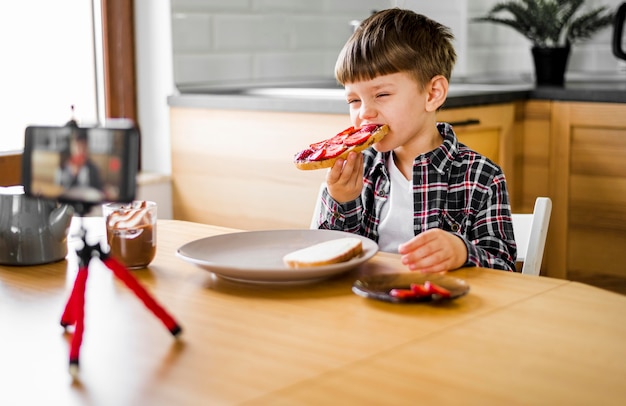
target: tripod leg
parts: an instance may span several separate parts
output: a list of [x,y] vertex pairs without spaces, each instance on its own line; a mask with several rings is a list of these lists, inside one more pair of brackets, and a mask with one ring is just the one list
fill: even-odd
[[73,292],[67,305],[71,304],[73,320],[75,323],[75,328],[70,347],[70,370],[74,370],[78,367],[80,348],[82,342],[84,330],[84,316],[85,294],[86,285],[88,274],[88,268],[82,266],[79,270],[75,283]]
[[87,268],[81,265],[75,280],[72,291],[69,297],[62,315],[60,324],[65,328],[76,323],[77,311],[79,296],[83,295],[83,303],[84,301],[84,291],[86,283],[87,273]]
[[106,257],[103,262],[106,266],[112,270],[116,277],[123,281],[129,289],[131,289],[146,306],[149,309],[163,322],[172,335],[176,336],[183,330],[168,312],[160,305],[155,300],[136,279],[123,265],[116,260],[110,257]]
[[64,328],[66,328],[71,325],[75,324],[76,320],[76,298],[78,294],[79,287],[79,279],[80,271],[76,278],[74,282],[73,288],[71,292],[62,315],[60,323]]

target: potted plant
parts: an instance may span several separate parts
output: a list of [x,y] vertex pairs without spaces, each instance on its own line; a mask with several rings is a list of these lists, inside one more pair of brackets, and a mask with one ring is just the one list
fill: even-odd
[[607,6],[603,6],[588,10],[583,10],[584,0],[510,0],[501,2],[493,6],[486,16],[472,19],[477,22],[490,22],[509,26],[523,35],[532,42],[532,53],[534,62],[537,85],[552,85],[563,86],[564,78],[571,45],[588,39],[598,31],[612,24],[614,19],[614,14]]

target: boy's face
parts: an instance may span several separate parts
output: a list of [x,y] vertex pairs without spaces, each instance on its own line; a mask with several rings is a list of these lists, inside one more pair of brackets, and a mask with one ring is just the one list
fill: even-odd
[[85,164],[87,156],[87,142],[84,140],[74,140],[71,145],[71,160],[74,165],[81,166]]
[[420,90],[418,83],[407,73],[402,72],[377,77],[371,80],[345,84],[346,99],[349,104],[350,115],[353,126],[357,128],[367,124],[388,124],[390,131],[387,136],[374,146],[378,151],[385,152],[410,144],[421,138],[421,134],[427,134],[431,137],[434,126],[434,113],[428,105],[428,93]]

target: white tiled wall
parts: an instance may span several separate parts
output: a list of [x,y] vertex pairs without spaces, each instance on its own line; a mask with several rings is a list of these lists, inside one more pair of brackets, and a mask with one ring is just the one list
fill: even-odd
[[[533,70],[529,42],[512,29],[494,24],[469,22],[471,18],[484,14],[497,0],[259,0],[171,0],[172,14],[173,52],[175,81],[179,84],[200,83],[221,83],[225,81],[325,77],[332,77],[335,60],[339,51],[351,33],[350,21],[363,19],[373,11],[396,6],[413,9],[450,27],[457,38],[455,44],[459,58],[453,76],[460,77],[498,73],[530,75]],[[575,46],[571,55],[569,71],[618,71],[618,63],[611,53],[611,29],[606,29],[595,36],[592,40]],[[592,5],[605,4],[616,8],[623,0],[589,0]]]

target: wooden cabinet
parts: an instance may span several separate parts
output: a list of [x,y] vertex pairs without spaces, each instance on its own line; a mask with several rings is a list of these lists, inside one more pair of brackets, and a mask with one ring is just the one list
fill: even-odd
[[519,168],[517,164],[516,151],[520,149],[515,147],[518,142],[515,129],[516,123],[516,111],[520,105],[511,103],[482,106],[447,109],[442,109],[437,115],[437,120],[447,122],[452,124],[459,141],[496,162],[502,169],[505,174],[513,207],[515,206],[516,186],[516,179]]
[[[203,108],[171,107],[171,122],[173,218],[244,229],[308,228],[320,184],[325,179],[326,171],[300,171],[292,163],[293,154],[308,145],[350,126],[349,116],[344,114],[290,113],[283,112],[218,110]],[[515,108],[513,104],[444,110],[440,114],[440,120],[461,122],[469,119],[479,122],[467,125],[457,124],[455,128],[461,140],[500,163],[508,177],[513,174],[514,150],[512,140]]]
[[519,105],[516,110],[515,151],[515,193],[514,207],[516,212],[531,212],[537,196],[547,196],[552,199],[553,207],[541,275],[590,282],[604,276],[626,278],[626,258],[622,253],[626,244],[626,132],[626,105],[615,103],[590,103],[529,100]]
[[547,257],[550,276],[581,280],[600,275],[626,277],[626,258],[624,251],[626,244],[626,104],[600,103],[552,102],[549,176],[550,182],[549,187],[553,205],[552,217],[548,239],[549,248]]
[[172,180],[173,194],[173,214],[175,219],[179,219],[249,230],[261,229],[308,228],[314,207],[320,183],[325,180],[326,170],[303,171],[296,168],[292,160],[294,154],[306,146],[351,125],[348,115],[224,110],[197,108],[171,107]]
[[516,212],[529,213],[533,211],[534,204],[537,197],[550,196],[550,156],[552,105],[551,101],[530,100],[519,105],[516,116],[516,145],[515,149],[517,182],[515,186],[515,206]]
[[[480,152],[490,157],[502,167],[507,178],[513,212],[531,213],[536,197],[549,196],[554,203],[541,275],[581,280],[591,275],[602,274],[626,277],[626,257],[623,253],[626,242],[626,104],[583,103],[530,100],[524,102],[441,110],[437,120],[455,123],[454,128],[460,140]],[[300,171],[292,164],[291,156],[302,147],[350,125],[348,115],[219,110],[173,107],[171,111],[172,135],[172,177],[174,218],[246,229],[307,228],[320,184],[324,179],[326,171]]]

